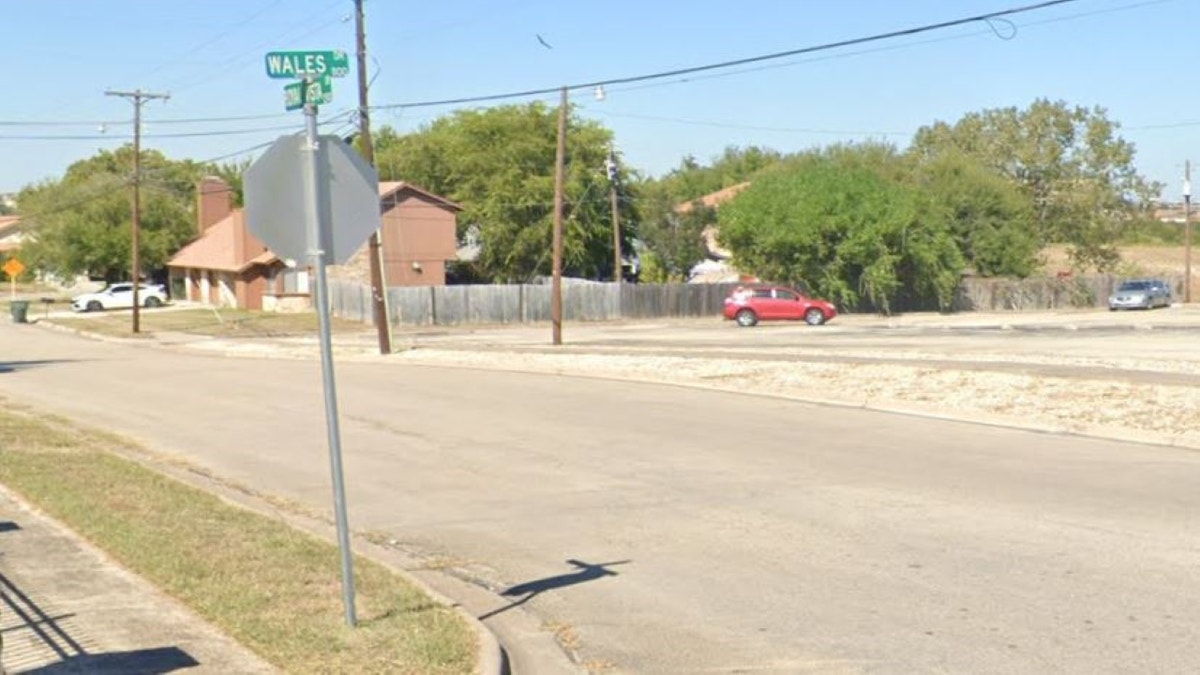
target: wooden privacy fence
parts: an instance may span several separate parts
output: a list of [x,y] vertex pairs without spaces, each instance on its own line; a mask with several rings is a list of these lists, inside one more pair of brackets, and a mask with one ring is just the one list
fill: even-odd
[[[1011,311],[1074,308],[1106,307],[1108,298],[1123,278],[1112,275],[1083,275],[1059,277],[1042,277],[1022,279],[988,278],[964,278],[959,286],[952,307],[952,311]],[[1182,276],[1158,276],[1172,288],[1174,301],[1180,301],[1183,296]]]
[[[450,286],[393,287],[387,293],[392,324],[397,325],[503,324],[549,321],[551,317],[551,285],[460,285]],[[563,313],[565,321],[602,321],[620,319],[720,316],[724,299],[737,284],[625,284],[576,282],[563,285]],[[1098,275],[1057,278],[1001,279],[993,278],[964,278],[958,288],[951,311],[1013,311],[1070,308],[1103,307],[1120,277]],[[334,316],[370,323],[372,319],[370,286],[347,280],[329,280],[330,306]],[[896,312],[931,310],[927,303],[897,303]],[[1166,277],[1178,300],[1182,295],[1181,277]]]
[[[436,325],[544,322],[551,320],[551,285],[460,285],[453,286],[393,287],[387,292],[392,323],[398,325]],[[563,287],[563,317],[565,321],[602,321],[626,318],[719,316],[724,299],[737,284],[649,284],[565,283]],[[370,287],[354,282],[332,279],[329,283],[331,313],[341,318],[370,322],[372,318]]]

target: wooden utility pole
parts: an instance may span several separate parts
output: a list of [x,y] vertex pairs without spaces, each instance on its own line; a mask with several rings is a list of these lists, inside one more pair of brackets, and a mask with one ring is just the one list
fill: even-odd
[[568,88],[563,86],[560,93],[560,104],[558,114],[554,206],[552,246],[552,287],[551,291],[552,341],[554,345],[562,345],[562,322],[563,318],[562,295],[563,235],[563,216],[565,173],[565,156],[568,96]]
[[1184,303],[1191,303],[1191,288],[1192,284],[1191,267],[1191,231],[1190,206],[1191,192],[1190,169],[1190,160],[1185,162],[1184,200],[1185,204],[1185,266],[1184,289]]
[[623,262],[619,212],[618,185],[619,172],[614,149],[610,148],[607,164],[607,172],[610,183],[610,196],[612,225],[613,229],[614,259],[613,281],[619,285],[623,280]]
[[[381,238],[381,230],[377,230],[370,236],[368,248],[373,317],[377,331],[380,354],[391,354],[391,331],[390,314],[388,310],[386,278],[383,263],[383,250]],[[369,120],[368,89],[368,81],[366,67],[366,47],[364,23],[364,0],[355,0],[357,68],[361,154],[368,163],[374,166],[374,152]]]
[[105,95],[122,97],[131,100],[134,106],[134,120],[133,124],[134,138],[133,148],[134,156],[134,167],[132,185],[132,250],[131,254],[132,288],[132,318],[131,331],[135,334],[140,333],[140,285],[141,279],[140,238],[140,193],[141,171],[140,143],[141,131],[141,111],[144,101],[154,99],[169,99],[169,94],[146,93],[139,89],[134,91],[106,91]]

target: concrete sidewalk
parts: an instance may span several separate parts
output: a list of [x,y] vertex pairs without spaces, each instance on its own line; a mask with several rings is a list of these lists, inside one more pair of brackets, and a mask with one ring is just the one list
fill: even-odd
[[0,485],[0,632],[3,636],[2,666],[9,674],[130,673],[160,674],[184,669],[198,673],[273,673],[277,670],[146,581],[129,572],[57,522],[22,501]]

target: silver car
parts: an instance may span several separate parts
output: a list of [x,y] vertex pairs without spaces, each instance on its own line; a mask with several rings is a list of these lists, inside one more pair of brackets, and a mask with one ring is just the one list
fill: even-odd
[[1111,311],[1122,309],[1151,309],[1155,307],[1168,307],[1171,303],[1171,293],[1170,288],[1165,282],[1155,279],[1135,279],[1121,282],[1108,300],[1108,306]]

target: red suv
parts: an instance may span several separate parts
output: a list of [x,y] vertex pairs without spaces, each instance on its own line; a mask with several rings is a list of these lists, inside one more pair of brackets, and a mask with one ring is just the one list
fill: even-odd
[[834,318],[837,314],[836,308],[830,303],[824,300],[807,297],[793,289],[775,286],[756,286],[735,288],[724,302],[724,318],[737,321],[739,326],[748,327],[756,325],[759,321],[774,320],[803,320],[810,325],[820,325]]

